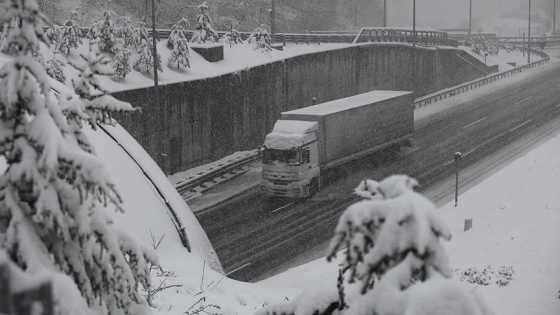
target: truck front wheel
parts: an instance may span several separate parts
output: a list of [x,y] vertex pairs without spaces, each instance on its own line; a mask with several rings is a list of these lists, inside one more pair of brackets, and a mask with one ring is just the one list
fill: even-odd
[[307,197],[311,197],[316,194],[319,190],[319,182],[317,178],[313,178],[309,186],[309,196]]

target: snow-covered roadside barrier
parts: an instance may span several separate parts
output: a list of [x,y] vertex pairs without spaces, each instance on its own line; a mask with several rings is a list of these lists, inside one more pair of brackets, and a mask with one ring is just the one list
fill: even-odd
[[423,107],[438,101],[452,97],[458,94],[463,93],[476,88],[496,81],[508,77],[512,76],[538,66],[540,66],[550,61],[550,57],[543,53],[544,55],[542,59],[513,69],[501,72],[462,84],[451,88],[445,89],[419,98],[414,101],[415,108]]

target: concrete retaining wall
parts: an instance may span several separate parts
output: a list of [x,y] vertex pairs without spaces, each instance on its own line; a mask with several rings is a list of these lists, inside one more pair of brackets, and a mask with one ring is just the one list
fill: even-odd
[[[120,115],[116,118],[150,154],[166,174],[171,174],[219,159],[234,152],[253,149],[263,142],[265,136],[283,111],[309,106],[313,97],[322,102],[366,92],[377,89],[415,91],[416,97],[481,77],[487,73],[497,71],[497,67],[489,68],[481,62],[467,60],[467,53],[456,49],[414,48],[408,45],[389,45],[369,44],[304,55],[257,67],[248,70],[207,79],[160,86],[160,107],[155,107],[153,87],[113,93],[115,97],[142,108],[142,113]],[[416,78],[416,85],[413,84],[413,73]]]

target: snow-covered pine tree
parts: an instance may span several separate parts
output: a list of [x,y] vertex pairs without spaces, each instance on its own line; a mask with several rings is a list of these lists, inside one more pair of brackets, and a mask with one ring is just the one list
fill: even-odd
[[52,24],[52,25],[48,27],[46,31],[46,35],[50,42],[50,44],[57,46],[62,40],[63,26],[58,25],[56,24]]
[[102,25],[104,21],[102,20],[97,20],[99,21],[95,21],[89,29],[86,35],[87,38],[91,40],[97,40],[100,38],[101,34],[100,30]]
[[[154,74],[153,55],[153,51],[151,41],[143,38],[141,44],[137,47],[138,58],[135,62],[133,66],[134,69],[140,72],[145,73],[152,75]],[[157,64],[157,70],[162,71],[161,57],[158,52],[157,59],[158,63]]]
[[65,22],[62,32],[60,41],[57,46],[57,48],[62,54],[69,55],[71,49],[76,49],[82,44],[81,37],[81,32],[76,22],[79,14],[78,9],[80,8],[76,8],[71,11],[69,20]]
[[125,45],[125,40],[122,38],[118,38],[116,43],[115,50],[117,51],[113,59],[112,66],[114,73],[113,78],[121,80],[125,78],[127,74],[131,71],[130,68],[130,63],[131,51]]
[[114,54],[115,53],[113,49],[116,40],[114,24],[111,17],[117,14],[115,12],[108,10],[104,12],[104,20],[100,28],[100,35],[99,48],[102,52],[110,54]]
[[271,43],[271,38],[267,30],[266,31],[266,26],[264,24],[259,27],[258,27],[252,32],[247,40],[249,43],[253,45],[255,50],[260,49],[264,52],[265,51],[270,51],[272,50]]
[[425,197],[412,190],[417,183],[414,179],[404,175],[396,175],[379,182],[363,181],[355,192],[369,200],[357,202],[346,209],[340,218],[327,253],[327,259],[331,260],[343,249],[344,259],[340,268],[345,277],[339,281],[342,285],[304,292],[300,297],[287,303],[266,307],[256,313],[260,315],[329,314],[348,315],[404,315],[408,314],[423,315],[436,314],[457,315],[461,314],[484,315],[494,314],[477,291],[451,279],[452,273],[447,255],[439,239],[451,239],[451,233],[435,213],[436,206]]
[[[150,286],[149,264],[157,264],[157,259],[152,251],[137,244],[130,236],[114,228],[105,209],[122,211],[121,200],[103,164],[94,154],[79,126],[86,121],[94,126],[111,121],[109,114],[112,110],[131,110],[130,104],[118,101],[107,95],[90,99],[91,88],[99,87],[97,76],[103,58],[96,53],[84,57],[85,65],[78,66],[81,74],[74,83],[78,95],[55,97],[44,70],[29,54],[38,49],[39,41],[48,41],[43,31],[47,18],[40,13],[35,0],[9,0],[1,11],[0,24],[16,19],[22,24],[11,31],[7,39],[16,49],[16,54],[0,68],[0,156],[7,166],[0,174],[0,247],[6,251],[10,259],[30,275],[51,274],[57,314],[89,314],[88,306],[101,313],[116,314],[137,314],[144,310],[149,312],[138,288]],[[83,297],[83,301],[73,299],[77,291]]]
[[210,42],[214,42],[218,41],[218,36],[217,32],[213,29],[212,25],[212,21],[208,13],[209,8],[206,2],[204,2],[197,7],[199,14],[197,18],[196,30],[191,39],[191,42],[202,43]]
[[65,72],[64,74],[64,69],[65,63],[62,61],[57,59],[56,56],[56,52],[55,52],[52,59],[48,61],[47,60],[46,67],[45,67],[48,75],[58,81],[62,83],[65,83],[66,79]]
[[172,27],[168,40],[167,45],[168,48],[172,49],[170,56],[168,60],[168,65],[171,67],[175,67],[178,69],[185,67],[190,68],[189,53],[187,42],[186,32],[185,27],[188,26],[188,21],[184,18],[183,18]]
[[106,10],[103,15],[103,19],[95,22],[89,30],[87,35],[89,39],[95,40],[99,42],[99,48],[102,52],[113,55],[115,52],[113,48],[117,37],[115,27],[111,17],[116,15],[115,11]]
[[119,17],[118,22],[122,22],[122,26],[117,29],[117,37],[124,39],[124,47],[129,48],[136,47],[135,35],[135,31],[133,27],[131,22],[131,18],[128,16],[123,16]]
[[137,47],[141,45],[143,40],[149,41],[148,32],[146,27],[146,23],[140,20],[138,29],[135,30],[134,37],[133,36],[134,47]]

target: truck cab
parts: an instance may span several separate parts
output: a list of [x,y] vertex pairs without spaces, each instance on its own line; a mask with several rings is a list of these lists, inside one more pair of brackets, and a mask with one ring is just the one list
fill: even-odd
[[320,180],[319,158],[317,137],[316,133],[318,128],[317,122],[286,120],[278,120],[275,124],[273,131],[267,135],[263,146],[262,159],[262,177],[261,190],[269,196],[277,196],[293,198],[307,197],[319,190]]

